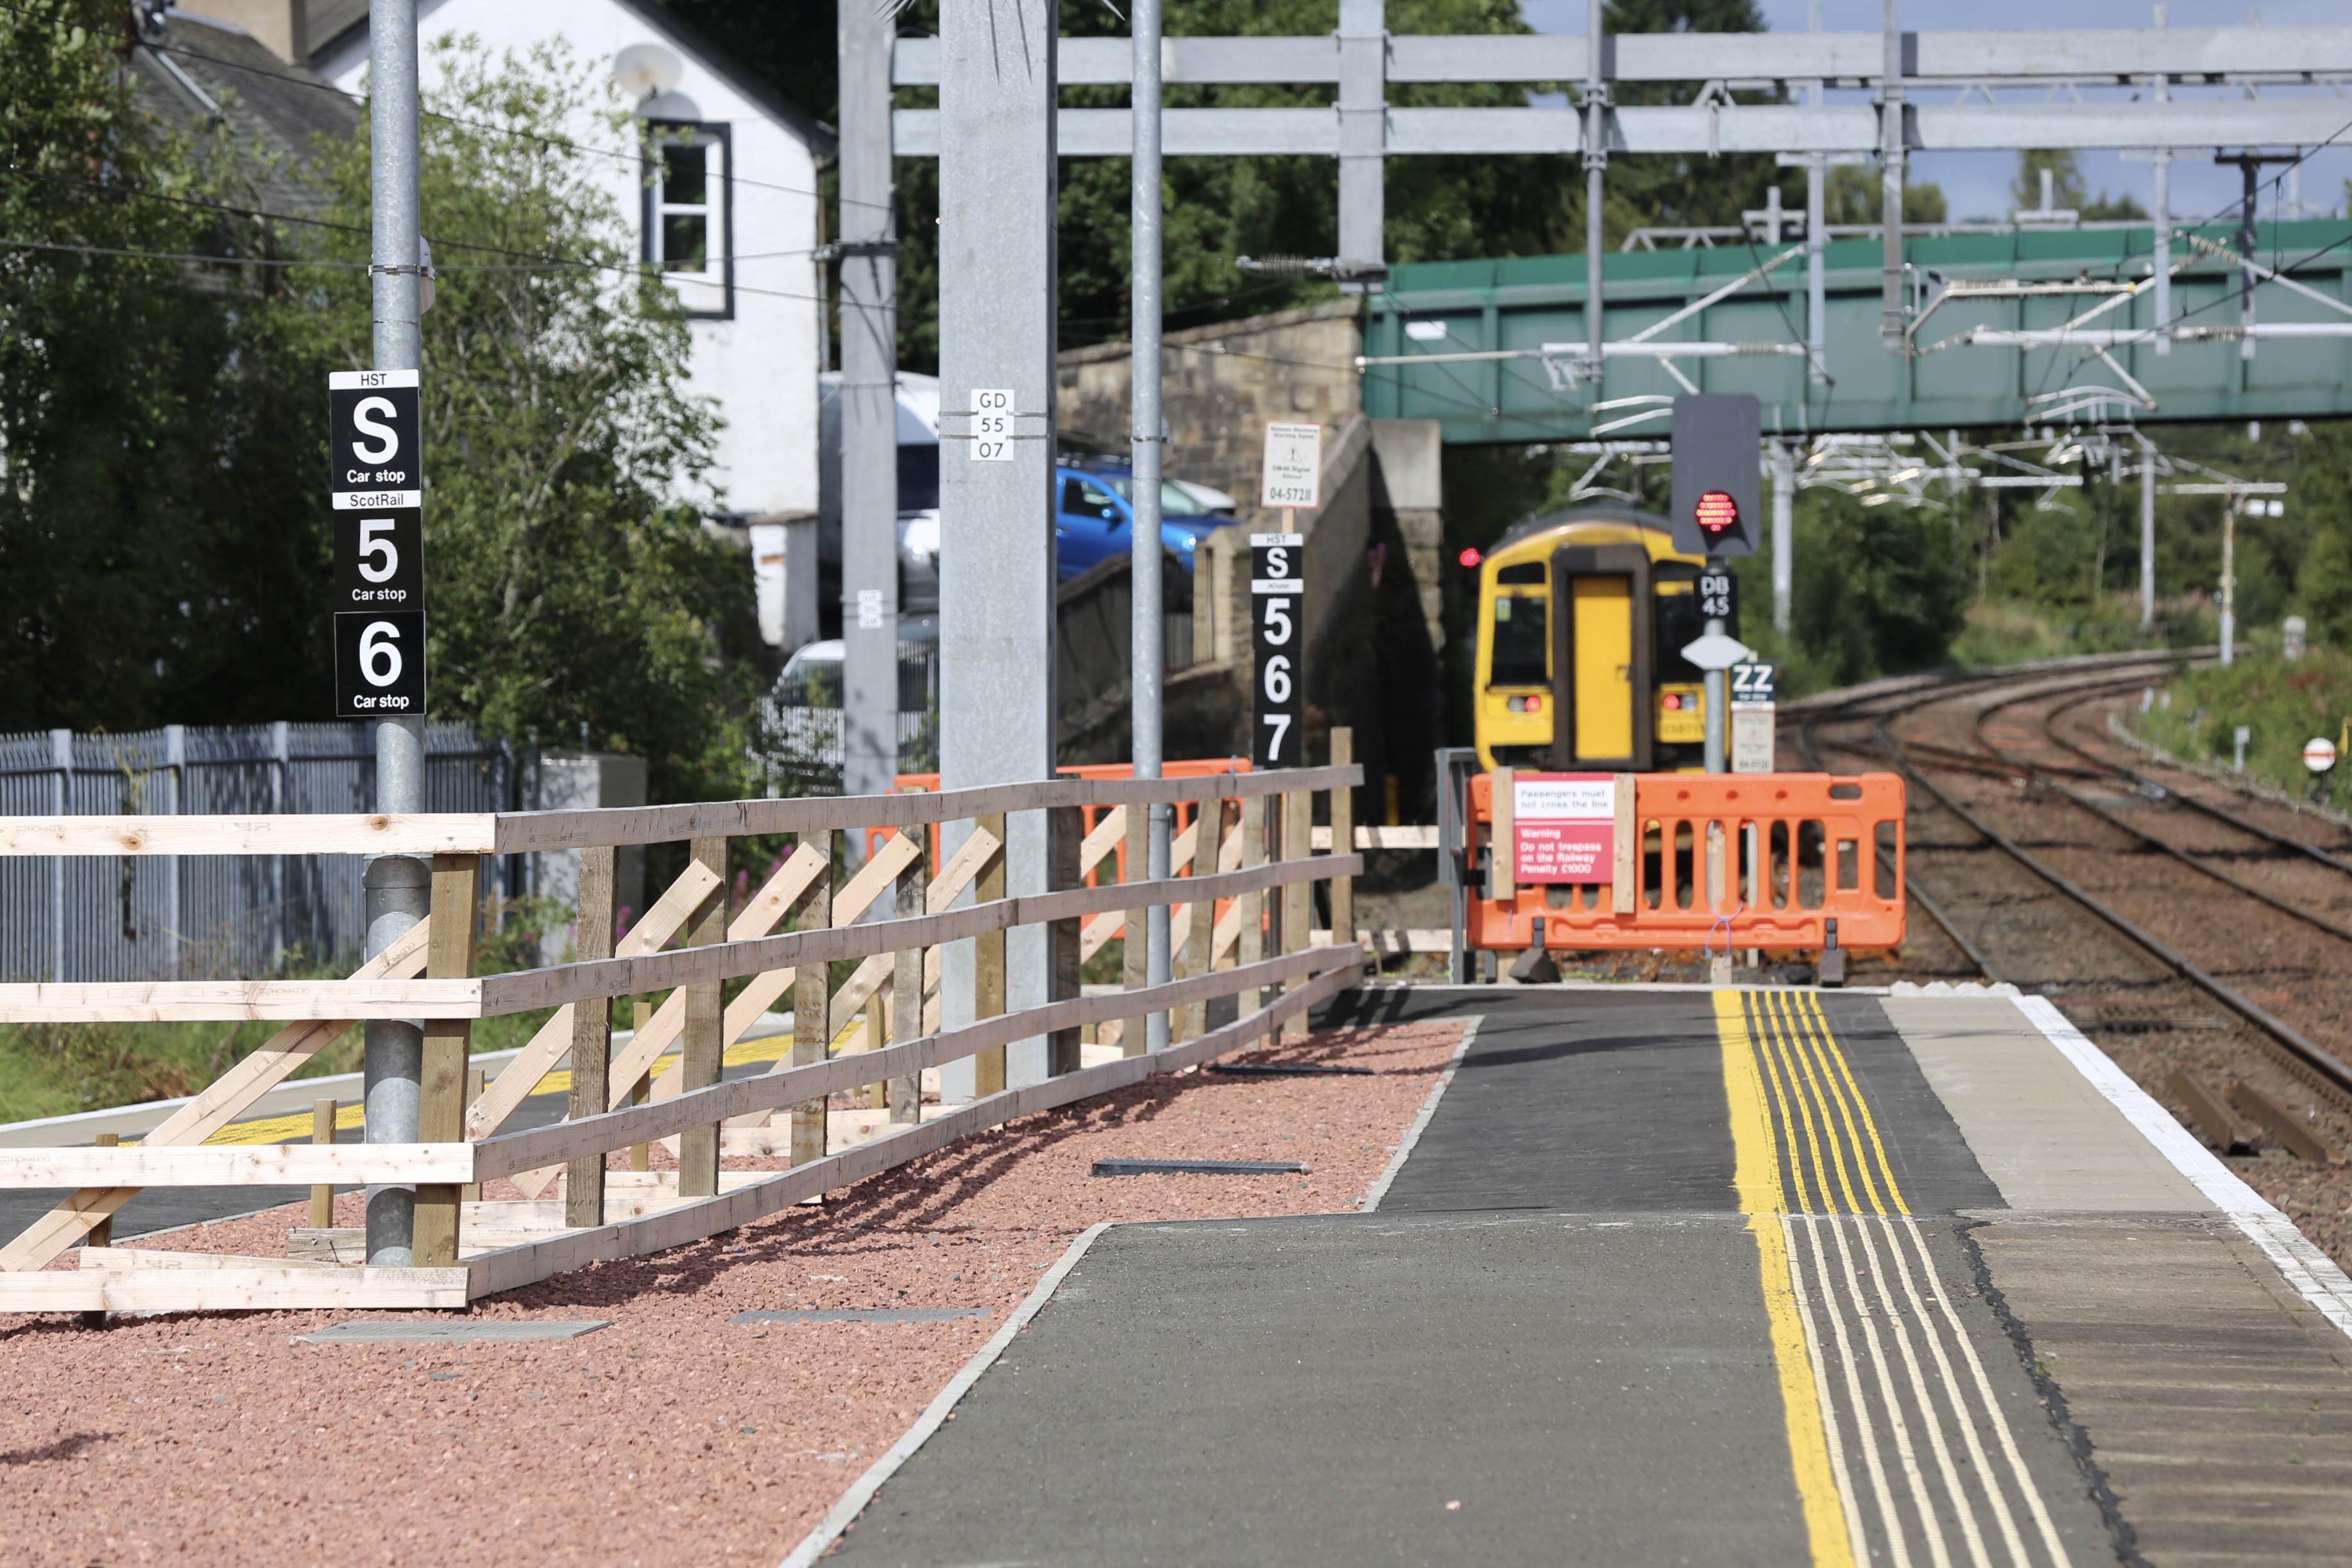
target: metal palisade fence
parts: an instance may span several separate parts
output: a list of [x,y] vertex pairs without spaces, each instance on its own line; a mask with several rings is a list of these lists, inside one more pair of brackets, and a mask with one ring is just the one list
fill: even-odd
[[[291,964],[354,961],[364,947],[362,881],[365,860],[355,855],[0,858],[0,980],[97,982],[266,976]],[[0,815],[257,815],[364,813],[373,808],[374,745],[370,722],[350,721],[206,727],[175,726],[121,734],[54,731],[0,735]],[[539,803],[538,750],[481,741],[465,723],[433,722],[428,727],[425,809],[437,813],[528,810]],[[529,868],[520,857],[493,861],[485,869],[499,898],[525,892]]]

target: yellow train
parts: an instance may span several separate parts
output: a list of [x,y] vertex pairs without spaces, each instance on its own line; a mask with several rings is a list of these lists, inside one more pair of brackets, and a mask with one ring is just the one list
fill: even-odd
[[1476,749],[1482,766],[1617,772],[1695,771],[1704,766],[1704,677],[1679,651],[1705,632],[1696,589],[1703,561],[1674,551],[1668,520],[1627,505],[1603,504],[1532,520],[1511,530],[1481,562],[1474,694]]

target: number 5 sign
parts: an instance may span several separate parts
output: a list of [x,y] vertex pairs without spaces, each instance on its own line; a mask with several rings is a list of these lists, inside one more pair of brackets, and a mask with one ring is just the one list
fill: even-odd
[[331,373],[330,379],[331,489],[335,551],[334,648],[338,717],[422,716],[426,710],[422,539],[421,377],[416,370]]
[[1253,640],[1255,668],[1252,753],[1254,768],[1295,768],[1303,763],[1303,534],[1258,533],[1250,535],[1253,556]]

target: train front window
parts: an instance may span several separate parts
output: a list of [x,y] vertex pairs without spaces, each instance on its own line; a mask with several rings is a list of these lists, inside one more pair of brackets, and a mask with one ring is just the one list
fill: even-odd
[[1543,686],[1548,683],[1547,658],[1549,649],[1548,600],[1539,596],[1498,596],[1495,602],[1489,685],[1495,687]]

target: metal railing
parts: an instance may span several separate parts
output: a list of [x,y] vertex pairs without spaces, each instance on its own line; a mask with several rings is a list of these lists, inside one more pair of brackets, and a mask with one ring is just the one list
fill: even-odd
[[[108,858],[57,857],[0,858],[0,981],[138,981],[273,973],[293,961],[332,964],[364,947],[361,857],[350,855],[124,856]],[[52,731],[0,735],[0,816],[268,816],[362,813],[373,807],[373,726],[355,721],[197,727],[174,725],[124,733]],[[437,721],[427,726],[426,808],[436,813],[516,810],[537,805],[537,749],[483,742],[467,724]],[[527,891],[528,868],[501,858],[489,879],[501,898]]]

